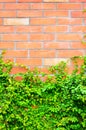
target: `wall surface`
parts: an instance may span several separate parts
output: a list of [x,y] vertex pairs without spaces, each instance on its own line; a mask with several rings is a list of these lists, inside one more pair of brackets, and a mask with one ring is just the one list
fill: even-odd
[[86,55],[86,45],[82,44],[81,41],[83,38],[83,36],[86,32],[86,15],[83,11],[86,7],[86,0],[0,0],[0,50],[7,50],[5,56],[12,59],[16,62],[18,63],[22,63],[31,67],[37,66],[43,68],[46,66],[52,65],[57,63],[61,60],[65,60],[73,56],[78,55]]

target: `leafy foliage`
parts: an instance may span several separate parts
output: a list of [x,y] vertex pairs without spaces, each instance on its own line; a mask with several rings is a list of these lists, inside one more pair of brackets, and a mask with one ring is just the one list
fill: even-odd
[[[11,75],[10,72],[14,65],[10,61],[6,62],[4,62],[2,53],[0,56],[0,130],[53,130],[85,130],[86,128],[86,57],[75,57],[71,59],[74,61],[74,67],[75,67],[71,74],[67,72],[67,65],[65,62],[61,62],[55,66],[50,67],[49,70],[51,74],[45,74],[40,72],[36,69],[33,71],[28,70],[26,73],[22,74],[17,74]],[[83,62],[82,66],[78,65],[77,60],[81,58],[82,60],[83,58]],[[23,78],[22,79],[21,81],[16,80],[15,76],[19,75]],[[46,77],[46,81],[42,79]]]

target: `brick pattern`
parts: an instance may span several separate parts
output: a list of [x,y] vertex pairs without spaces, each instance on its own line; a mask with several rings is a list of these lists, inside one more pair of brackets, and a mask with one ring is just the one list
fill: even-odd
[[[15,61],[15,62],[24,64],[29,66],[32,68],[36,66],[40,67],[43,71],[45,66],[53,65],[57,63],[62,60],[66,61],[69,58],[75,55],[86,55],[86,45],[81,43],[83,36],[86,32],[86,15],[83,11],[86,7],[86,0],[0,0],[0,50],[2,50],[6,49],[7,51],[5,55],[5,58],[10,58]],[[17,69],[13,69],[13,71],[18,71]]]

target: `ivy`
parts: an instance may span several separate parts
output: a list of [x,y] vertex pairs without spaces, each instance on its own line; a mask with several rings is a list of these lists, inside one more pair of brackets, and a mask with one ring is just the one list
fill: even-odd
[[[67,63],[63,62],[61,62],[55,66],[51,66],[49,69],[50,74],[47,74],[40,72],[36,69],[32,71],[31,72],[28,68],[26,73],[22,74],[21,73],[12,75],[10,73],[15,64],[9,61],[4,62],[3,58],[3,54],[1,54],[0,57],[0,130],[53,130],[85,130],[86,128],[86,56],[82,57],[74,57],[71,59],[74,63],[74,69],[71,74],[68,72]],[[83,61],[82,65],[79,65],[78,62],[79,59],[82,59]],[[23,80],[19,81],[16,78],[17,76],[21,76]],[[46,76],[46,80],[42,80],[45,78]]]

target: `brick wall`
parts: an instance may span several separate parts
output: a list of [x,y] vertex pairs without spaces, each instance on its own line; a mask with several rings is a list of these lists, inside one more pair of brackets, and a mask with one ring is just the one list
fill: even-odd
[[83,9],[85,9],[86,7],[86,0],[0,0],[0,50],[6,49],[7,51],[5,55],[6,58],[10,58],[16,62],[18,63],[22,63],[31,67],[37,66],[43,68],[46,66],[52,65],[58,63],[58,61],[62,60],[66,60],[70,57],[77,55],[85,55],[86,53],[86,45],[82,44],[81,41],[83,37],[83,36],[86,32],[86,13],[83,13]]

